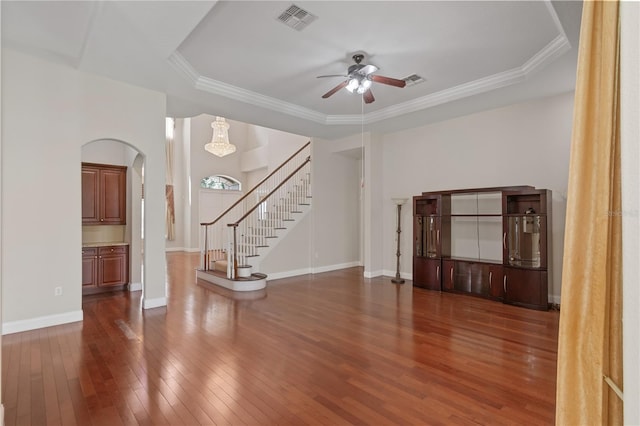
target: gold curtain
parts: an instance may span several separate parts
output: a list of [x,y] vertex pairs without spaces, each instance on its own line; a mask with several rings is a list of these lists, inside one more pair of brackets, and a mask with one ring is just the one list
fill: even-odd
[[173,139],[168,137],[166,141],[165,149],[166,153],[166,187],[165,191],[166,201],[166,239],[172,242],[175,238],[175,205],[174,194],[173,175],[174,171],[173,162],[174,162],[173,155],[174,150],[173,147]]
[[619,70],[618,63],[619,41],[619,5],[617,1],[585,1],[583,5],[570,161],[562,283],[558,357],[556,423],[562,425],[623,424],[622,402],[606,382],[605,377],[622,390],[622,253],[619,118]]

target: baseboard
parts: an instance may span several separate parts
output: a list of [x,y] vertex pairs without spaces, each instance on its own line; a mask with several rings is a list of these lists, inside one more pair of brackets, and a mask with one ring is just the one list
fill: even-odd
[[314,268],[310,269],[312,274],[327,272],[360,266],[360,263],[357,261],[353,261],[355,262],[350,262],[341,264],[337,264],[319,267]]
[[2,324],[2,335],[11,334],[26,331],[49,327],[64,324],[82,321],[83,319],[83,310],[39,317],[30,319],[7,322]]
[[[404,272],[400,271],[400,277],[403,279],[408,280],[412,280],[413,276],[412,277],[412,273]],[[395,277],[396,273],[396,271],[387,270],[383,270],[382,273],[383,276],[391,277]]]
[[185,248],[183,247],[165,247],[165,252],[180,252],[185,251]]
[[309,274],[314,274],[344,269],[348,268],[361,266],[360,262],[356,261],[347,263],[331,265],[313,268],[304,268],[295,270],[272,273],[267,273],[269,281],[274,280],[296,276],[304,275]]
[[364,271],[363,276],[366,278],[373,278],[378,277],[384,275],[384,271],[380,270],[376,271]]
[[311,274],[311,268],[304,268],[300,269],[275,273],[271,273],[267,274],[268,276],[268,281],[281,279],[286,278],[303,275]]
[[4,426],[5,422],[4,421],[4,408],[3,404],[0,404],[0,426]]
[[159,307],[163,307],[167,305],[167,301],[166,297],[157,298],[149,299],[143,297],[143,309],[151,309]]
[[556,295],[550,295],[548,299],[549,299],[549,303],[554,303],[552,304],[560,305],[560,296]]
[[186,252],[190,253],[201,252],[200,248],[194,248],[176,247],[172,247],[168,248],[169,247],[165,248],[165,252]]
[[128,288],[130,292],[137,291],[141,291],[143,288],[142,283],[130,283]]

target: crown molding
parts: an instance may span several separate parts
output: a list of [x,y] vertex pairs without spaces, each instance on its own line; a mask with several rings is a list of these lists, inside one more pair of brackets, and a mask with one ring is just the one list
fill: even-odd
[[176,51],[171,54],[168,59],[169,63],[196,89],[235,100],[289,115],[308,120],[322,124],[326,124],[326,115],[322,113],[271,97],[219,81],[200,75],[184,57]]
[[329,115],[291,103],[219,81],[200,75],[184,57],[176,51],[169,56],[168,61],[195,89],[302,119],[329,126],[370,124],[422,110],[522,82],[532,74],[543,68],[568,51],[571,47],[560,21],[550,1],[545,0],[546,7],[559,33],[555,38],[520,66],[411,100],[368,113],[363,115],[357,114]]

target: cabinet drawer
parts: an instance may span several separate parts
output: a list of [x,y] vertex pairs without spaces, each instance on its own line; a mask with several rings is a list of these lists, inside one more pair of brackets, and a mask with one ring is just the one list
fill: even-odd
[[107,246],[99,247],[99,255],[120,254],[126,254],[128,251],[128,246],[124,245],[126,246]]
[[96,256],[97,254],[97,248],[93,247],[86,247],[82,249],[82,255],[85,256]]

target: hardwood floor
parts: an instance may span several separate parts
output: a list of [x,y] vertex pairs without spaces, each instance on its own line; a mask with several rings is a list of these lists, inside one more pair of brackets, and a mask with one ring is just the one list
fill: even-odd
[[6,425],[116,425],[120,424],[169,425],[223,424],[236,425],[447,424],[550,424],[554,423],[558,312],[539,312],[470,297],[412,288],[410,281],[403,285],[393,285],[388,278],[364,279],[360,268],[272,281],[264,292],[235,298],[225,291],[196,286],[194,275],[198,254],[168,253],[169,306],[145,311],[140,309],[140,292],[90,296],[83,301],[84,322],[2,336],[2,390]]

